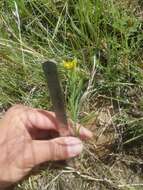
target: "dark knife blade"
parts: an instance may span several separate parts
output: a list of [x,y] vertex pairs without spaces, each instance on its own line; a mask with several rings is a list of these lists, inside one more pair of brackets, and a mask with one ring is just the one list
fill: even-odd
[[49,92],[52,102],[55,114],[56,114],[56,117],[59,122],[61,127],[67,127],[67,119],[65,107],[64,102],[64,97],[61,88],[58,75],[57,66],[55,62],[51,61],[46,61],[48,62],[44,62],[42,65],[48,85]]

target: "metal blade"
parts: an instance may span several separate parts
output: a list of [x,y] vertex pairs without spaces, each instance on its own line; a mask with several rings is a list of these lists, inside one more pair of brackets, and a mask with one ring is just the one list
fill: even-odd
[[65,108],[64,101],[64,97],[61,88],[59,80],[57,68],[56,63],[55,63],[51,61],[46,61],[48,62],[44,62],[42,65],[45,75],[48,85],[48,87],[49,91],[53,106],[55,114],[57,119],[60,123],[61,127],[67,127],[67,118]]

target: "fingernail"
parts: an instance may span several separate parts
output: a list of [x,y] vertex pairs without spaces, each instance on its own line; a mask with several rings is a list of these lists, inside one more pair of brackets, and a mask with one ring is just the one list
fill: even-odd
[[93,133],[87,129],[86,128],[82,128],[81,131],[81,136],[82,134],[85,138],[89,139],[87,138],[92,138],[93,137]]
[[73,157],[78,155],[82,152],[83,148],[83,144],[82,143],[79,139],[75,138],[73,139],[70,140],[72,141],[67,140],[69,141],[68,144],[67,148],[68,154],[69,157]]

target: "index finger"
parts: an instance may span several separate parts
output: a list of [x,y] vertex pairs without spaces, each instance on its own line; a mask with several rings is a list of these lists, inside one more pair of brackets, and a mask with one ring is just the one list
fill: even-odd
[[87,139],[92,137],[92,132],[79,124],[74,124],[71,119],[70,121],[69,119],[67,128],[64,128],[60,127],[60,125],[57,120],[54,112],[52,112],[40,109],[31,108],[24,106],[22,106],[23,111],[22,118],[25,125],[28,129],[50,130],[54,130],[58,132],[59,132],[60,136],[78,136],[82,139]]

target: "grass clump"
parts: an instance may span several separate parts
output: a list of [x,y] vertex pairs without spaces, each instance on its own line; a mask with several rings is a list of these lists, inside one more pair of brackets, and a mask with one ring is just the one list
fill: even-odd
[[[0,5],[0,71],[1,75],[0,86],[0,110],[6,109],[16,103],[21,103],[35,107],[46,109],[50,109],[51,105],[45,82],[41,68],[41,63],[48,59],[55,59],[59,64],[59,73],[65,96],[68,114],[75,122],[79,122],[92,129],[95,134],[95,138],[88,144],[86,152],[78,161],[80,161],[80,166],[74,165],[75,170],[70,171],[73,181],[77,181],[77,189],[95,189],[95,186],[100,189],[138,189],[135,184],[141,182],[141,178],[135,174],[131,168],[131,162],[143,168],[139,157],[136,161],[131,157],[128,158],[132,161],[127,164],[124,148],[136,145],[140,146],[143,139],[143,114],[143,61],[142,50],[143,36],[142,32],[143,26],[142,4],[141,1],[121,0],[117,2],[113,0],[106,1],[96,0],[61,0],[57,1],[47,0],[32,1],[20,0],[11,0],[7,1],[1,0]],[[47,177],[54,180],[54,186],[46,187],[50,189],[61,189],[62,183],[67,184],[66,178],[68,171],[62,170],[62,175],[59,175],[58,170],[54,171],[48,168],[49,173],[40,174],[39,184],[41,185],[41,177],[43,175],[42,184],[49,183]],[[124,166],[119,163],[119,157],[123,162],[128,173],[135,177],[130,187],[127,176],[121,177],[122,173],[119,168]],[[29,178],[33,181],[23,183],[18,189],[34,189],[41,188],[35,182],[33,178]],[[68,69],[64,67],[63,61],[70,61],[76,59],[77,63],[74,68]],[[115,152],[107,151],[109,143],[112,146],[114,141]],[[106,165],[103,161],[110,159],[111,164]],[[133,151],[138,152],[136,146],[134,150],[130,148],[129,155]],[[112,161],[116,161],[116,170]],[[141,157],[142,153],[138,153],[137,156]],[[97,155],[103,159],[99,161]],[[91,171],[90,168],[94,168],[95,172]],[[107,179],[103,174],[105,170]],[[114,168],[109,171],[111,165]],[[116,180],[120,175],[120,181]],[[70,189],[72,185],[66,188]],[[117,177],[113,175],[116,173]]]

